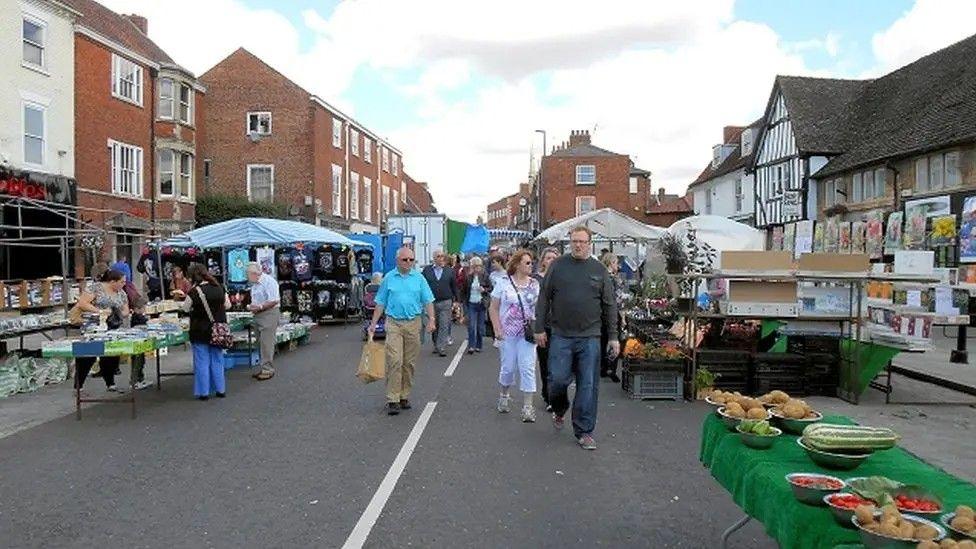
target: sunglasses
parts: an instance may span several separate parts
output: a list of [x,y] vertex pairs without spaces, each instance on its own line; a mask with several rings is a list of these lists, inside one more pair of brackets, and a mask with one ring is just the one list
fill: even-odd
[[413,258],[400,258],[400,261],[409,262],[413,262],[416,260]]

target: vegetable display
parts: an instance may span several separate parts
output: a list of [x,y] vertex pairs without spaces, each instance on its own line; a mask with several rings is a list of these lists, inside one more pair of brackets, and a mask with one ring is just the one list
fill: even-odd
[[750,433],[761,436],[776,436],[778,431],[771,426],[767,420],[744,420],[739,425],[740,432]]
[[857,494],[849,493],[838,493],[827,497],[828,504],[848,510],[853,510],[862,505],[873,505],[873,501],[863,498]]
[[897,442],[900,437],[890,429],[870,427],[855,425],[839,425],[820,423],[805,427],[802,434],[804,442],[811,447],[823,451],[833,452],[864,453],[892,448]]
[[718,390],[716,390],[709,394],[708,399],[712,402],[720,404],[725,404],[725,411],[728,416],[740,419],[767,420],[770,416],[761,402],[757,399],[744,396],[737,392],[732,393],[728,393]]
[[789,482],[805,488],[812,488],[820,490],[838,490],[844,487],[844,483],[828,477],[819,475],[799,475],[791,478]]
[[976,516],[972,507],[964,505],[959,505],[956,509],[953,517],[949,522],[950,527],[971,537],[976,537]]
[[931,526],[905,517],[892,504],[882,507],[880,514],[876,512],[876,508],[871,505],[861,505],[854,510],[858,526],[867,531],[884,537],[910,541],[929,541],[940,538],[940,532]]

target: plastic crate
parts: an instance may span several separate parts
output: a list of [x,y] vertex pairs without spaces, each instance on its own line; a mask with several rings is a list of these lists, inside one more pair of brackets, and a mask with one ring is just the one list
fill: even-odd
[[660,371],[683,372],[685,368],[685,364],[684,360],[674,361],[659,361],[647,359],[625,357],[623,361],[623,369],[631,372]]
[[633,399],[665,399],[680,400],[683,395],[683,374],[679,372],[665,371],[631,372],[623,369],[622,388]]
[[248,359],[248,351],[226,350],[224,353],[224,370],[239,367],[252,367],[258,365],[260,362],[260,353],[257,349],[251,353],[250,362]]

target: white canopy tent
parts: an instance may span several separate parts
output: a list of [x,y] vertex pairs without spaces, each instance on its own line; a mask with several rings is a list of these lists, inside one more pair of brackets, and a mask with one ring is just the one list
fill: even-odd
[[615,242],[644,243],[659,240],[666,230],[662,228],[644,224],[609,207],[589,212],[580,216],[566,220],[550,227],[537,236],[536,240],[552,244],[569,241],[569,231],[573,228],[579,226],[585,226],[593,232],[593,242]]
[[[701,215],[680,219],[666,230],[684,242],[690,229],[694,229],[699,240],[708,244],[718,252],[727,251],[760,251],[765,250],[765,236],[763,232],[747,225],[721,216],[709,215]],[[715,259],[715,267],[719,267],[721,253]]]

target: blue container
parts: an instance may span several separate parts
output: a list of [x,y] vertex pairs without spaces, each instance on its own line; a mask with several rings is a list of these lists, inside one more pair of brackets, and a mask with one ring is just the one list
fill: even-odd
[[260,361],[260,353],[256,350],[250,354],[250,362],[248,359],[248,352],[246,351],[228,350],[224,352],[224,370],[240,367],[249,367],[256,366]]
[[104,341],[77,341],[72,343],[72,354],[76,357],[98,357],[104,355],[105,351],[105,346]]

